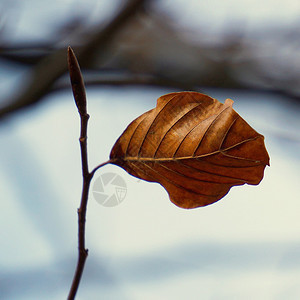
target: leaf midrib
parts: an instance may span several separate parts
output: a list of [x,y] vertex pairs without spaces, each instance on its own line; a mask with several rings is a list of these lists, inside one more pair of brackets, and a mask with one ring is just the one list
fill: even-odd
[[[121,159],[125,161],[144,162],[168,162],[172,161],[174,162],[183,160],[194,159],[199,159],[215,155],[220,153],[226,156],[230,156],[224,153],[236,147],[248,142],[253,141],[261,137],[261,135],[257,135],[256,137],[250,138],[226,148],[217,150],[210,153],[200,155],[196,156],[191,156],[173,157],[169,157],[157,158],[153,157],[127,156],[126,156]],[[241,157],[231,156],[230,157],[238,160],[242,160],[252,162],[259,163],[260,161],[245,158]]]

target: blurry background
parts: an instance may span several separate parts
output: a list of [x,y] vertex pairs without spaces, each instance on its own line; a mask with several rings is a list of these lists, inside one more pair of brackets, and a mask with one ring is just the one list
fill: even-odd
[[89,253],[77,299],[300,299],[300,203],[299,199],[300,105],[300,4],[299,0],[229,1],[163,0],[149,1],[71,0],[0,0],[0,177],[1,187],[0,236],[1,244],[0,267],[0,299],[66,299],[77,260],[77,212],[81,190],[81,167],[79,147],[79,117],[73,101],[66,65],[66,47],[72,45],[81,65],[86,83],[90,117],[88,148],[91,168],[106,160],[115,141],[134,118],[155,106],[157,98],[166,93],[183,90],[197,90],[224,102],[226,98],[234,99],[234,109],[263,135],[271,158],[271,168],[266,168],[265,177],[259,186],[234,187],[225,198],[210,206],[187,211],[173,206],[162,186],[137,180],[119,168],[108,165],[97,172],[92,183],[101,175],[112,172],[122,177],[127,185],[126,199],[118,206],[109,209],[99,205],[91,193],[88,207],[86,241]]

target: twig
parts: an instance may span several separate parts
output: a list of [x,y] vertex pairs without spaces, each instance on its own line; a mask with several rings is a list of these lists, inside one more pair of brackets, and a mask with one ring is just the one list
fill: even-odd
[[88,249],[85,248],[85,232],[86,214],[90,184],[91,181],[96,170],[112,161],[108,160],[97,167],[91,172],[89,172],[88,163],[87,140],[87,131],[89,116],[87,112],[87,106],[85,88],[79,65],[73,50],[69,47],[68,50],[68,63],[72,88],[75,101],[80,116],[81,124],[80,136],[79,140],[80,144],[82,168],[83,183],[80,207],[78,210],[78,258],[77,265],[69,293],[68,300],[71,300],[75,298],[80,282],[84,268],[85,262],[88,255]]
[[78,63],[74,53],[70,47],[68,49],[68,63],[69,69],[72,88],[75,101],[77,107],[80,115],[81,125],[81,129],[79,141],[80,142],[82,169],[83,183],[81,202],[78,212],[78,261],[71,288],[69,294],[68,299],[74,299],[80,282],[88,252],[88,251],[85,247],[85,220],[89,189],[91,178],[88,170],[87,139],[87,130],[89,115],[87,114],[86,103],[86,97],[84,84]]

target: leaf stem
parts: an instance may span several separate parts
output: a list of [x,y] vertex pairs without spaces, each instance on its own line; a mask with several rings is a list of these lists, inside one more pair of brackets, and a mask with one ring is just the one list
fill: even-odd
[[93,176],[96,171],[100,168],[107,164],[114,163],[112,162],[116,161],[115,159],[111,159],[107,161],[100,164],[93,169],[93,170],[89,173]]

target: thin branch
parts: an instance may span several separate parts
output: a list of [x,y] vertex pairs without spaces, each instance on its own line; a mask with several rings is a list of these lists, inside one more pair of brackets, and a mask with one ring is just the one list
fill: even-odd
[[[94,86],[98,87],[103,85],[114,86],[140,86],[150,86],[171,88],[181,90],[196,90],[198,85],[202,81],[194,82],[184,82],[170,78],[166,77],[159,76],[158,74],[144,73],[134,73],[121,70],[113,70],[106,73],[102,75],[103,70],[97,70],[97,74],[86,72],[85,75],[85,86],[87,87]],[[54,84],[50,92],[55,92],[67,89],[69,88],[69,82],[63,77]]]
[[89,172],[88,162],[87,139],[87,132],[89,116],[87,112],[87,103],[84,83],[78,62],[72,49],[69,46],[68,51],[68,64],[73,94],[80,117],[81,125],[79,142],[80,142],[83,184],[80,206],[78,210],[78,260],[71,287],[69,293],[68,300],[74,300],[76,295],[84,269],[86,259],[88,255],[88,249],[85,248],[85,234],[86,214],[90,184],[94,174],[99,168],[111,162],[110,160],[103,163],[98,166],[91,172]]
[[81,129],[79,141],[80,142],[81,156],[82,167],[83,183],[81,202],[78,212],[78,259],[76,268],[68,298],[70,300],[75,298],[83,271],[88,252],[88,251],[85,247],[85,221],[89,189],[92,176],[89,172],[88,167],[87,138],[87,131],[89,115],[87,113],[87,108],[85,88],[79,65],[72,49],[69,46],[68,51],[68,63],[73,94],[78,111],[80,115],[81,125]]

